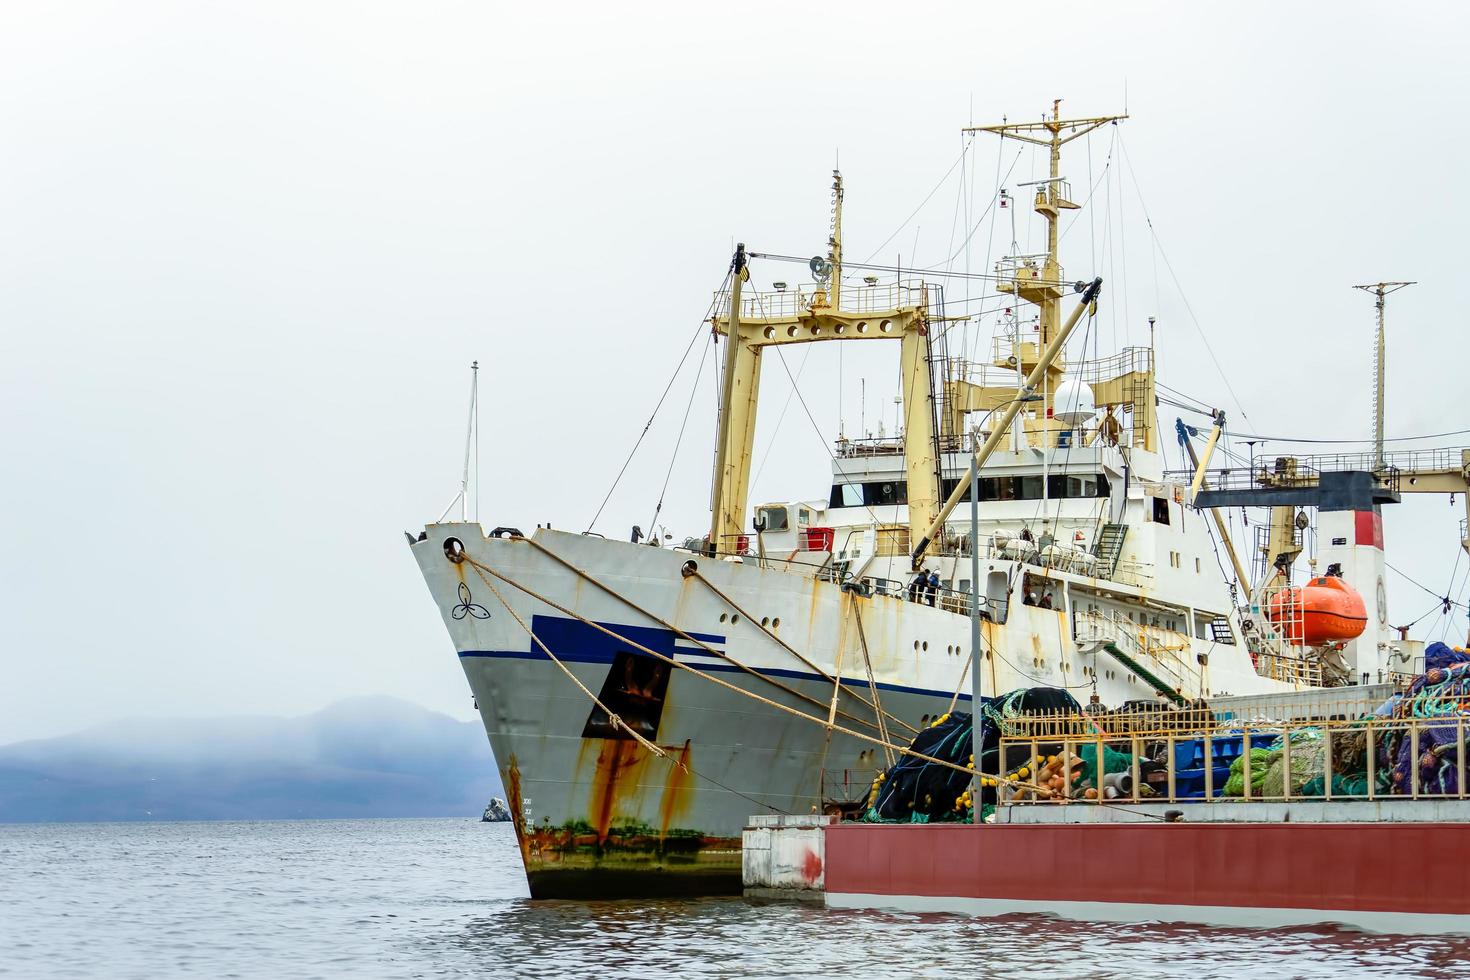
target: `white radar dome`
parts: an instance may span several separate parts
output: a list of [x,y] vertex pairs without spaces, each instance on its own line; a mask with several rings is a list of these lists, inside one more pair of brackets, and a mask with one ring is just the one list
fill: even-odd
[[1097,410],[1093,391],[1090,385],[1078,379],[1066,379],[1059,384],[1053,396],[1053,416],[1068,425],[1078,426],[1095,416]]

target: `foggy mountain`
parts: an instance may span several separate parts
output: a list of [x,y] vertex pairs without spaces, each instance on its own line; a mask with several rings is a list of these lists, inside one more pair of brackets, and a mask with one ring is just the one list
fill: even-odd
[[483,728],[390,697],[345,700],[313,714],[289,718],[261,716],[212,719],[132,720],[108,724],[66,736],[0,746],[0,822],[55,821],[269,819],[479,815],[492,796],[505,796]]

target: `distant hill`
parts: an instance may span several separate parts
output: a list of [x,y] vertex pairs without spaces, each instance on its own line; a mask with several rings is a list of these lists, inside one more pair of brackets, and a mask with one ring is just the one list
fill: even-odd
[[260,819],[435,816],[478,817],[491,797],[505,796],[483,728],[390,697],[345,700],[314,714],[293,718],[267,717],[117,722],[63,737],[0,746],[0,822],[66,821]]

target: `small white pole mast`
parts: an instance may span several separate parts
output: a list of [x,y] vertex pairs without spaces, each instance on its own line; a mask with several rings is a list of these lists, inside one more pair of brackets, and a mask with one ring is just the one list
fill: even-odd
[[474,360],[472,364],[472,381],[473,385],[472,404],[475,451],[474,463],[475,497],[474,519],[476,523],[480,523],[480,495],[482,483],[479,457],[480,443],[480,433],[478,413],[478,361]]
[[[475,451],[476,473],[478,479],[477,444],[477,398],[478,360],[472,362],[472,378],[469,414],[467,425],[465,450],[460,493],[461,515],[461,522],[468,522],[468,490],[473,447]],[[478,520],[478,505],[475,512]]]
[[1386,376],[1385,296],[1415,282],[1397,281],[1360,285],[1353,287],[1371,293],[1376,297],[1377,326],[1374,353],[1374,382],[1373,386],[1374,400],[1373,436],[1375,457],[1375,468],[1381,469],[1384,463]]

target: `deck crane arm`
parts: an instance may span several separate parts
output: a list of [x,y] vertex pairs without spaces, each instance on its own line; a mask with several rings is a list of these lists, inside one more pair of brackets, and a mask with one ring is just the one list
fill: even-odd
[[[1198,455],[1188,437],[1188,433],[1182,421],[1176,419],[1176,428],[1181,444],[1196,469],[1190,489],[1189,501],[1192,506],[1199,491],[1206,488],[1205,473],[1225,425],[1225,412],[1217,409],[1213,414],[1214,425],[1202,457]],[[1236,552],[1222,516],[1217,508],[1208,508],[1209,511],[1229,558],[1242,595],[1248,595],[1250,591],[1250,582]]]

